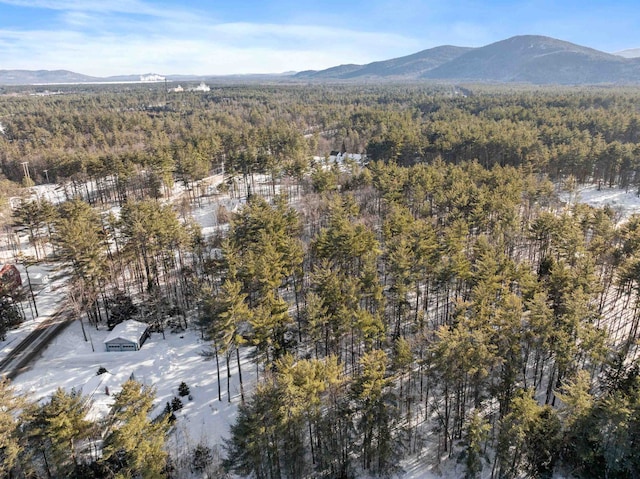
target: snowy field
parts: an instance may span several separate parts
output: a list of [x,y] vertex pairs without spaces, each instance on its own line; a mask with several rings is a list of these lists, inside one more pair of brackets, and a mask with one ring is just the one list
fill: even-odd
[[571,199],[572,203],[581,202],[596,207],[603,207],[608,206],[614,209],[620,216],[620,220],[624,220],[633,214],[640,212],[640,197],[635,190],[631,189],[628,190],[624,189],[603,187],[599,190],[596,185],[590,185],[579,188],[577,192],[573,194],[571,198],[568,193],[563,192],[559,195],[561,200],[567,202]]
[[[167,403],[178,395],[178,387],[182,381],[189,386],[192,399],[182,398],[184,408],[176,412],[177,420],[174,427],[172,451],[192,447],[201,442],[207,443],[211,446],[221,443],[235,417],[237,404],[241,402],[235,357],[231,363],[231,404],[227,397],[225,361],[221,358],[222,401],[218,400],[217,378],[215,360],[204,357],[201,353],[209,348],[196,331],[177,333],[165,332],[166,339],[159,333],[153,333],[139,351],[121,352],[106,352],[103,342],[110,332],[106,328],[97,330],[84,324],[90,340],[85,342],[79,322],[74,322],[45,349],[32,369],[19,375],[13,383],[19,390],[28,394],[31,400],[46,400],[59,386],[68,391],[75,389],[88,397],[93,403],[90,414],[94,420],[107,415],[115,393],[119,393],[121,384],[132,377],[146,385],[154,387],[157,392],[155,408],[151,415],[159,415]],[[255,379],[255,369],[244,355],[243,375],[246,386],[250,390]],[[97,376],[100,367],[105,368],[108,372]]]

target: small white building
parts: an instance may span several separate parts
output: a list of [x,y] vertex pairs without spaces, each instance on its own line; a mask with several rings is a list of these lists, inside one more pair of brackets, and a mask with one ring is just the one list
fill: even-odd
[[203,82],[201,82],[198,86],[192,89],[192,91],[198,92],[200,91],[204,92],[208,92],[210,91],[210,87]]
[[139,350],[149,336],[149,325],[135,320],[127,320],[115,326],[108,336],[104,341],[106,351],[135,351]]

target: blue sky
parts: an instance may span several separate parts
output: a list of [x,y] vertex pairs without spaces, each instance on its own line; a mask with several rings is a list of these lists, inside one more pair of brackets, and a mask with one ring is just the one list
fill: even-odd
[[344,63],[364,63],[396,57],[440,45],[481,46],[519,34],[537,34],[550,36],[609,52],[640,47],[640,6],[637,1],[547,0],[514,1],[498,0],[479,1],[475,0],[326,0],[230,0],[0,0],[0,69],[67,69],[86,74],[101,76],[152,72],[157,73],[212,74],[259,73],[324,68]]

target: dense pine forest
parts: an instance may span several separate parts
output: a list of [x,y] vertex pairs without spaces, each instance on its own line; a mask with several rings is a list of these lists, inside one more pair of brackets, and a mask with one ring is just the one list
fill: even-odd
[[[51,96],[0,95],[0,164],[4,207],[21,186],[57,182],[67,200],[59,204],[27,199],[17,203],[3,228],[26,230],[37,259],[54,258],[71,271],[70,305],[88,328],[142,316],[164,335],[169,326],[198,330],[211,346],[212,369],[220,388],[229,387],[229,363],[236,363],[241,387],[238,415],[230,431],[218,473],[265,479],[387,477],[402,474],[401,460],[424,456],[435,468],[456,461],[468,478],[550,477],[557,472],[576,478],[623,478],[640,476],[640,372],[638,365],[640,262],[640,215],[624,219],[614,208],[594,208],[579,202],[578,187],[585,183],[636,190],[640,189],[640,93],[631,89],[542,89],[408,85],[219,85],[206,93],[167,93],[164,86],[74,87]],[[7,477],[177,477],[172,454],[163,445],[173,423],[170,404],[163,415],[151,417],[153,390],[131,379],[117,395],[108,425],[86,421],[86,404],[77,393],[61,390],[46,403],[32,404],[6,381],[0,384],[0,472]],[[215,233],[204,235],[192,212],[223,197],[238,200],[237,212],[220,205],[214,213]],[[77,454],[79,443],[104,437],[101,455]],[[252,368],[241,368],[243,351],[251,352]],[[2,311],[12,311],[13,298],[4,293]],[[6,313],[0,333],[17,321]],[[248,374],[258,378],[251,388],[241,386]],[[213,460],[200,449],[197,463]]]

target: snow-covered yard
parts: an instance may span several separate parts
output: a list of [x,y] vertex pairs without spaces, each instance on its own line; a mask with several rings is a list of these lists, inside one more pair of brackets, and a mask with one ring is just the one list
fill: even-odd
[[[157,390],[156,405],[153,411],[154,416],[159,415],[167,403],[178,395],[178,387],[182,381],[189,386],[192,399],[182,398],[184,407],[177,412],[171,449],[192,447],[201,442],[212,446],[221,443],[235,417],[240,396],[236,362],[232,359],[231,404],[227,398],[225,360],[221,358],[221,377],[222,401],[218,400],[217,378],[215,360],[208,359],[200,353],[210,348],[195,330],[178,333],[165,332],[166,339],[159,333],[153,333],[139,351],[123,352],[106,352],[103,342],[110,331],[85,326],[90,340],[85,343],[79,322],[74,322],[47,347],[32,369],[15,378],[14,384],[20,391],[28,393],[32,400],[46,400],[59,386],[68,391],[74,389],[89,397],[93,404],[91,411],[92,420],[107,416],[115,393],[119,392],[121,384],[131,377]],[[245,351],[243,377],[249,389],[256,376]],[[97,377],[97,372],[102,366],[107,372]]]

